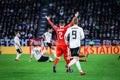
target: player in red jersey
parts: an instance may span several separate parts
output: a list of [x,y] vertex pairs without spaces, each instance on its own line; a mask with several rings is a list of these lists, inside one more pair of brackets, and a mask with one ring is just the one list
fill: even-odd
[[[57,36],[57,41],[58,43],[56,49],[57,56],[54,62],[53,71],[54,72],[56,73],[56,65],[57,65],[59,61],[61,56],[64,55],[64,58],[66,62],[67,65],[70,61],[71,60],[67,59],[68,55],[68,48],[67,50],[68,47],[65,42],[64,39],[64,35],[67,29],[73,25],[73,24],[72,20],[66,27],[65,24],[64,20],[60,20],[59,23],[59,25],[60,27],[57,26],[53,24],[53,23],[47,15],[46,18],[51,26],[53,27],[56,32]],[[79,13],[77,12],[75,15],[75,17],[73,19],[78,17]]]

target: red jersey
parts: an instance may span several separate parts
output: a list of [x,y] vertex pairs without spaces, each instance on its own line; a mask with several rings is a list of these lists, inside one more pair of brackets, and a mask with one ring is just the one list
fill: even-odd
[[69,24],[66,26],[62,28],[60,28],[53,24],[53,23],[49,18],[48,20],[49,24],[53,27],[56,32],[57,36],[58,45],[66,45],[64,38],[64,34],[65,35],[67,29],[73,25],[73,22],[71,20],[70,24]]

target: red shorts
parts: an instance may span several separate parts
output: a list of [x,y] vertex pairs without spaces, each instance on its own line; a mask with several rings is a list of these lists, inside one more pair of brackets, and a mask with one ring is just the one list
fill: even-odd
[[57,45],[56,49],[57,55],[57,57],[61,57],[60,56],[64,55],[64,57],[67,57],[68,55],[68,49],[67,45]]

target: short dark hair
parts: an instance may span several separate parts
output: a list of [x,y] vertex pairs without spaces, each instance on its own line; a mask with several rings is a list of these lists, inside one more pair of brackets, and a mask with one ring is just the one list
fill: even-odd
[[52,28],[47,28],[47,30],[50,30]]
[[64,25],[65,24],[64,20],[60,20],[59,23],[60,25]]
[[19,31],[17,31],[16,30],[15,35],[19,33]]

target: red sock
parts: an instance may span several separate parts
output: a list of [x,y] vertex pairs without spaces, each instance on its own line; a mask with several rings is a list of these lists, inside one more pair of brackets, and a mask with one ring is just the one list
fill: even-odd
[[55,67],[58,63],[60,59],[58,58],[56,58],[54,62],[54,65]]
[[50,48],[50,54],[52,54],[52,50]]
[[70,59],[67,59],[67,57],[64,57],[65,60],[67,65],[70,63]]
[[70,61],[73,60],[73,56],[72,58],[71,56]]

